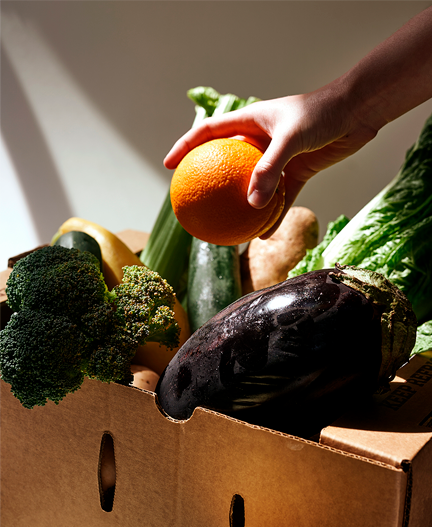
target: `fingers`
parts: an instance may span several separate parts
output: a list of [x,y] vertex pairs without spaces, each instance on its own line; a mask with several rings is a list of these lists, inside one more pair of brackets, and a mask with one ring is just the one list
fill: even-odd
[[204,143],[214,138],[211,134],[209,127],[206,125],[201,126],[190,130],[177,141],[166,156],[163,161],[166,168],[171,169],[175,169],[179,163],[188,152],[200,144]]
[[[175,169],[184,156],[194,148],[208,141],[219,138],[234,137],[240,137],[256,146],[264,151],[269,142],[268,135],[257,126],[252,115],[249,110],[250,106],[216,117],[210,117],[205,119],[202,124],[190,130],[181,137],[173,146],[165,158],[164,163],[165,167],[169,169]],[[255,102],[252,106],[260,104]]]
[[[175,169],[184,156],[194,148],[210,140],[227,137],[235,137],[248,141],[264,152],[252,175],[248,190],[248,201],[255,208],[263,208],[269,203],[279,183],[281,174],[290,159],[301,151],[296,145],[298,141],[287,135],[287,127],[282,124],[277,128],[282,129],[281,133],[275,133],[275,125],[274,112],[270,105],[270,111],[266,111],[267,105],[263,102],[258,102],[248,107],[219,116],[206,118],[200,125],[190,130],[177,141],[164,159],[164,165],[169,169]],[[295,184],[292,191],[297,195],[300,190],[294,190]],[[291,206],[292,200],[287,206],[287,210]]]
[[276,223],[265,233],[259,239],[265,240],[272,236],[279,227],[288,211],[291,207],[305,184],[305,181],[295,179],[285,176],[285,204],[284,209],[281,214]]
[[253,207],[258,209],[263,208],[270,202],[277,187],[282,173],[285,167],[289,161],[297,152],[290,142],[286,140],[280,142],[275,136],[252,173],[248,191],[248,201]]

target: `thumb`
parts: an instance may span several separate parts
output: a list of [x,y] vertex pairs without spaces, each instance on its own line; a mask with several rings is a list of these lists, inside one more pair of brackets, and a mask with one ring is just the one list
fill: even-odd
[[274,139],[255,167],[250,180],[248,191],[248,201],[251,206],[258,209],[264,208],[270,202],[279,183],[280,178],[284,168],[290,159],[290,155],[286,153],[282,145],[274,145]]

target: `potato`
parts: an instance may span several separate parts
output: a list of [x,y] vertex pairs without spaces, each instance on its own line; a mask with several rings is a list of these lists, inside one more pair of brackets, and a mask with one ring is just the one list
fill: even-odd
[[142,365],[131,365],[131,370],[134,378],[132,384],[134,386],[138,388],[143,389],[154,392],[159,379],[159,375],[152,370]]
[[306,249],[312,249],[317,245],[319,228],[318,221],[314,213],[306,207],[295,206],[290,209],[276,232],[268,240],[253,239],[241,256],[242,295],[274,285],[286,279],[288,272],[306,255]]

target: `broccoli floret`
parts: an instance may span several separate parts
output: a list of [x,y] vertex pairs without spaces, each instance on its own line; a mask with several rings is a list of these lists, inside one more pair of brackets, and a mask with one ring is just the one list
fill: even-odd
[[31,253],[17,262],[14,266],[8,279],[6,288],[7,302],[13,311],[18,311],[23,308],[50,313],[55,315],[63,314],[79,324],[82,316],[95,306],[104,305],[111,300],[111,295],[108,290],[99,267],[99,262],[93,254],[60,246],[47,246]]
[[84,365],[90,349],[88,340],[70,320],[65,317],[44,314],[23,308],[20,312],[14,313],[4,330],[0,332],[0,353],[1,375],[2,379],[11,385],[12,391],[25,408],[31,408],[36,405],[44,405],[48,399],[57,403],[68,393],[73,392],[81,386],[84,378]]
[[146,342],[158,342],[169,348],[178,347],[180,329],[174,317],[175,294],[173,288],[158,273],[141,266],[129,266],[122,269],[124,273],[122,282],[112,290],[117,308],[113,324],[114,328],[98,346],[94,351],[87,366],[87,376],[107,382],[115,380],[124,384],[131,380],[130,363],[136,352],[137,346]]
[[137,342],[132,338],[119,332],[112,335],[103,342],[98,345],[91,355],[88,362],[86,370],[86,375],[90,378],[96,379],[105,382],[115,382],[127,385],[131,383],[133,379],[131,371],[131,362],[136,352],[137,346]]
[[138,345],[148,341],[156,341],[171,347],[178,346],[180,329],[174,317],[175,295],[170,285],[157,274],[144,267],[134,266],[124,268],[124,281],[109,292],[99,268],[99,261],[89,253],[59,246],[50,246],[35,251],[15,264],[7,283],[8,303],[16,312],[0,335],[0,373],[3,380],[11,384],[12,391],[26,408],[45,404],[49,400],[58,403],[65,395],[78,389],[86,376],[101,381],[129,384],[132,379],[130,366]]
[[150,340],[171,348],[178,346],[180,329],[173,316],[173,309],[175,302],[175,294],[173,288],[159,274],[144,267],[134,265],[125,268],[122,283],[115,287],[113,291],[116,295],[118,308],[122,309],[127,329],[141,345]]

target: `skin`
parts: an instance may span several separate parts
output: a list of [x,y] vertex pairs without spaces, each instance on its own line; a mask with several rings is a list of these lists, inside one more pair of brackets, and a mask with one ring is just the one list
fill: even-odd
[[274,233],[306,182],[317,173],[352,155],[375,137],[381,128],[432,97],[432,6],[409,21],[394,34],[374,49],[346,73],[332,82],[310,93],[284,97],[255,103],[247,107],[215,118],[211,117],[182,136],[174,145],[164,160],[167,169],[174,169],[185,155],[196,146],[213,139],[224,137],[237,137],[252,143],[264,152],[252,175],[248,192],[249,203],[257,209],[268,205],[283,173],[286,187],[286,207],[278,223],[261,238],[266,239]]

